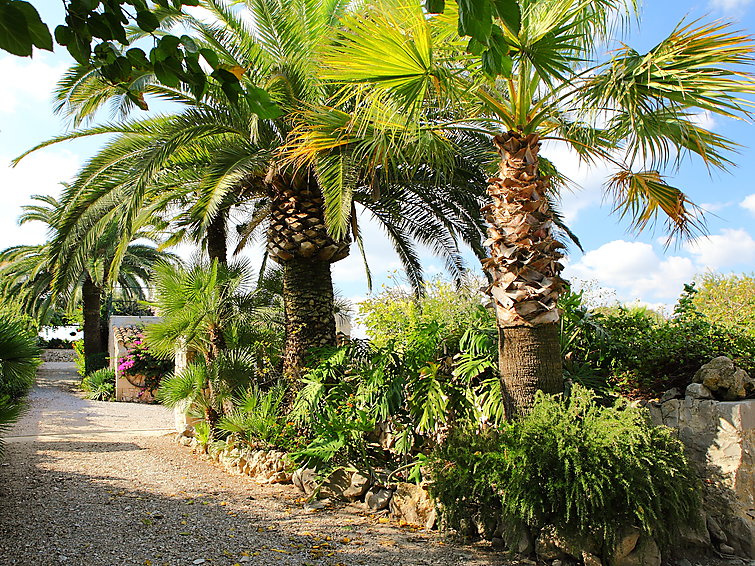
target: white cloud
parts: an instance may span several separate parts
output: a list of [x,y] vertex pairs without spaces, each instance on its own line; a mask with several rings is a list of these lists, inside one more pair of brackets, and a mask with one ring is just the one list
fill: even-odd
[[722,229],[720,234],[696,238],[686,243],[683,247],[696,258],[696,262],[701,268],[715,270],[728,267],[755,262],[755,241],[749,233],[742,229]]
[[33,59],[23,58],[7,55],[0,58],[0,75],[3,79],[0,89],[0,113],[10,114],[24,107],[37,106],[40,102],[47,103],[51,98],[51,94],[56,84],[66,69],[66,64],[50,65],[46,63],[44,54],[38,53]]
[[584,280],[596,280],[600,286],[616,289],[617,296],[620,301],[629,301],[638,299],[659,301],[672,300],[677,296],[683,284],[691,280],[698,270],[689,258],[674,256],[662,259],[655,251],[652,245],[646,243],[615,240],[588,252],[577,262],[568,266],[565,271],[566,277],[574,277]]
[[740,206],[752,213],[755,214],[755,193],[744,198],[744,200],[740,202]]
[[689,118],[693,123],[705,129],[709,130],[713,130],[717,123],[712,113],[708,111],[702,111],[693,115]]
[[749,6],[753,0],[710,0],[709,5],[712,9],[721,11],[729,15],[741,15]]
[[49,150],[32,154],[23,160],[14,169],[10,165],[11,157],[7,155],[0,155],[0,195],[3,205],[0,209],[0,248],[21,244],[34,244],[44,242],[46,234],[44,225],[37,222],[19,226],[17,222],[23,205],[30,204],[30,196],[36,194],[59,195],[62,188],[60,183],[72,179],[80,165],[80,158],[71,152],[64,150]]
[[[720,202],[704,203],[700,203],[700,208],[706,213],[713,213],[718,212],[722,210],[731,206],[737,203],[729,201],[730,202]],[[753,209],[755,212],[755,198],[752,204],[753,204]]]

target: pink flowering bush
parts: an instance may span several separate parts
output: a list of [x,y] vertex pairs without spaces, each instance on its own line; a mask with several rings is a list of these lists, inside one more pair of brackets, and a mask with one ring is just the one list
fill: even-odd
[[173,365],[171,361],[161,359],[152,354],[144,341],[143,329],[139,327],[132,327],[127,330],[127,334],[124,338],[124,345],[127,349],[126,355],[118,359],[117,369],[125,376],[140,376],[144,378],[143,390],[151,392],[158,388],[162,376],[172,371]]

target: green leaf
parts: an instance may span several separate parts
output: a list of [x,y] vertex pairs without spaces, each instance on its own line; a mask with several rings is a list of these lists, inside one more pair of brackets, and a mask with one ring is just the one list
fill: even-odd
[[277,118],[282,115],[282,111],[272,100],[269,95],[265,90],[258,88],[249,88],[246,97],[249,104],[251,111],[257,115],[262,119],[272,120]]
[[107,18],[100,14],[95,12],[90,15],[88,21],[88,28],[93,36],[105,40],[116,39],[115,35]]
[[185,49],[188,53],[197,53],[198,49],[197,45],[194,39],[187,35],[181,35],[180,41],[183,45]]
[[521,28],[521,11],[517,0],[493,0],[493,6],[496,16],[503,21],[506,26],[514,35],[518,35]]
[[126,56],[131,64],[136,68],[141,69],[148,69],[152,67],[145,53],[142,49],[138,48],[132,48],[126,51]]
[[53,47],[52,37],[48,28],[42,21],[36,9],[28,2],[17,0],[11,4],[24,14],[32,42],[37,48],[52,51]]
[[149,109],[144,97],[143,93],[138,93],[128,90],[126,93],[127,98],[136,104],[140,109],[145,111]]
[[73,34],[72,30],[68,27],[64,25],[58,25],[55,29],[54,33],[56,42],[62,46],[66,46],[73,38]]
[[157,57],[157,60],[164,60],[170,57],[182,59],[182,54],[181,56],[178,50],[178,46],[180,45],[180,40],[178,37],[171,35],[167,35],[161,38],[156,48],[153,49],[151,53]]
[[492,5],[490,0],[459,0],[459,9],[458,32],[460,36],[470,36],[487,45],[492,29],[492,18],[493,14]]
[[109,11],[103,14],[109,25],[115,39],[123,45],[128,45],[129,43],[123,24],[122,18],[117,14]]
[[425,4],[425,8],[428,13],[435,14],[443,13],[445,8],[445,0],[426,0]]
[[217,69],[219,64],[219,60],[217,54],[213,50],[206,48],[200,48],[199,52],[205,60],[213,69]]
[[0,48],[15,55],[22,56],[31,56],[32,52],[32,41],[25,15],[23,11],[14,6],[15,2],[0,4]]
[[148,11],[138,11],[136,17],[136,22],[139,27],[144,31],[148,32],[152,32],[156,30],[160,25],[160,21],[158,17],[152,12],[147,10]]
[[157,78],[162,84],[176,89],[180,84],[180,79],[170,65],[162,61],[154,62],[154,71]]
[[89,63],[89,59],[91,52],[91,46],[90,42],[86,40],[79,35],[74,35],[73,40],[66,46],[68,51],[75,60],[80,64],[85,65]]

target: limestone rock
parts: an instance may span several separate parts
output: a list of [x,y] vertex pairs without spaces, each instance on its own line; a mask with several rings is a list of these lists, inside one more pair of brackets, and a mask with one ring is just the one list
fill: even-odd
[[603,566],[601,559],[597,556],[593,554],[586,552],[582,552],[582,562],[584,566]]
[[673,387],[675,388],[670,389],[663,393],[659,400],[661,404],[662,403],[678,398],[682,396],[681,392],[679,388]]
[[389,504],[391,513],[403,519],[408,523],[430,529],[435,525],[436,517],[436,511],[434,503],[429,494],[423,487],[413,484],[403,482],[398,484]]
[[317,486],[317,483],[315,475],[315,470],[312,468],[298,468],[293,472],[292,479],[292,483],[301,491],[308,495],[309,495],[314,491]]
[[640,538],[641,533],[639,529],[629,526],[625,526],[617,532],[616,541],[611,553],[611,562],[613,563],[629,555],[636,547]]
[[351,486],[351,481],[352,473],[340,467],[332,473],[320,486],[317,498],[327,498],[339,500],[346,500],[345,491]]
[[727,536],[714,517],[708,516],[706,519],[706,526],[711,538],[718,543],[727,543]]
[[506,547],[518,555],[529,556],[535,552],[535,541],[531,531],[523,522],[513,522],[501,525],[500,529],[502,537],[506,543]]
[[690,383],[687,387],[685,391],[685,397],[696,399],[713,399],[714,397],[712,392],[706,386],[701,383]]
[[358,472],[356,472],[351,477],[350,485],[343,493],[344,497],[354,500],[362,498],[371,486],[371,481],[369,477]]
[[535,542],[535,551],[538,557],[547,560],[551,560],[568,558],[577,559],[581,558],[583,553],[592,554],[599,554],[600,549],[594,540],[588,538],[575,535],[566,532],[553,525],[549,525],[541,529]]
[[735,552],[734,548],[726,544],[722,544],[719,546],[719,550],[722,554],[729,555],[733,555],[736,553]]
[[653,538],[646,535],[641,535],[634,549],[627,555],[621,558],[614,558],[611,562],[612,566],[661,566],[661,555],[659,547]]
[[367,491],[365,498],[365,502],[370,510],[375,511],[383,510],[387,508],[393,495],[392,491],[388,489],[380,487],[373,487]]
[[724,356],[720,356],[703,365],[693,378],[693,383],[701,383],[711,391],[718,398],[725,401],[733,401],[743,399],[749,395],[755,393],[755,381],[743,370],[735,366],[732,360]]

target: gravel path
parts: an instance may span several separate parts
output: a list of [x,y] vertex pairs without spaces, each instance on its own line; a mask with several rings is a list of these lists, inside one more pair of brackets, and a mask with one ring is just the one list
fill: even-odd
[[159,406],[86,401],[72,389],[77,380],[69,363],[46,363],[40,369],[37,385],[30,394],[31,408],[6,439],[6,454],[0,468],[0,565],[38,566],[195,565],[312,565],[323,566],[464,565],[513,564],[481,548],[459,547],[444,542],[438,535],[395,525],[382,516],[367,515],[354,505],[307,513],[297,490],[291,486],[259,485],[246,476],[230,476],[207,460],[198,458],[173,440],[173,435],[165,431],[172,426],[172,413]]

